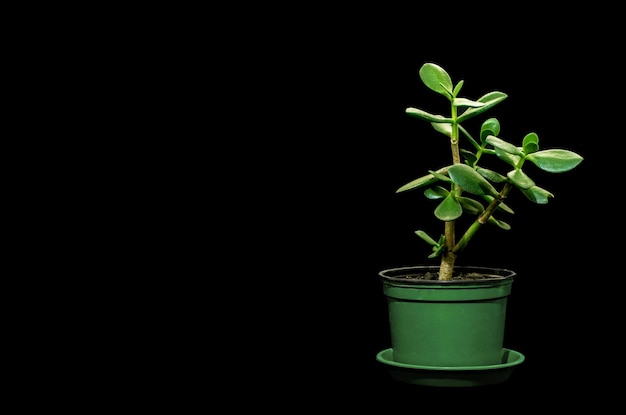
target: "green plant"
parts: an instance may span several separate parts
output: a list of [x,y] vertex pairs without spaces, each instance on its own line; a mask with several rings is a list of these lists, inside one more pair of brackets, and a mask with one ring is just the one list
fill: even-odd
[[[500,124],[496,118],[489,118],[482,123],[478,141],[460,124],[490,109],[507,98],[505,93],[497,91],[487,93],[476,101],[460,97],[459,94],[464,84],[463,79],[454,86],[448,73],[436,63],[426,63],[419,69],[419,75],[424,85],[433,91],[446,97],[450,103],[450,117],[437,115],[412,107],[405,109],[408,115],[430,122],[433,128],[450,139],[452,164],[435,171],[430,169],[427,174],[406,184],[398,189],[397,193],[424,187],[424,194],[428,199],[439,200],[433,215],[444,223],[444,233],[436,240],[422,230],[417,230],[416,234],[433,247],[429,258],[440,258],[439,280],[450,280],[453,276],[455,261],[457,257],[483,225],[491,224],[508,231],[510,225],[495,216],[501,213],[510,214],[515,213],[505,202],[510,191],[516,187],[529,200],[537,204],[546,204],[554,195],[547,190],[536,185],[523,169],[528,161],[544,171],[554,173],[566,172],[576,167],[583,159],[579,154],[565,149],[540,149],[538,135],[533,132],[524,135],[520,147],[499,138]],[[490,157],[497,157],[507,169],[503,174],[484,167],[480,164]],[[464,214],[476,216],[457,240],[458,220]]]

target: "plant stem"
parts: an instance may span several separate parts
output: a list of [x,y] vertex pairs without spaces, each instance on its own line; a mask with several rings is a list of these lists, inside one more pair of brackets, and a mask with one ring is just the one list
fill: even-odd
[[513,187],[511,183],[507,182],[496,199],[495,197],[485,210],[469,227],[465,233],[452,250],[454,254],[465,248],[471,239],[481,227],[485,224],[495,211],[498,205],[504,201]]
[[439,269],[439,275],[438,279],[444,281],[451,280],[452,278],[456,256],[454,252],[446,250],[441,257],[441,261]]
[[[456,231],[455,229],[456,221],[446,221],[444,226],[445,244],[445,251],[442,253],[438,280],[452,280],[454,265],[456,257],[455,251],[456,239]],[[452,160],[453,164],[457,164],[461,163],[461,158],[459,144],[459,124],[456,122],[457,110],[456,106],[452,106],[451,111],[454,122],[452,123],[451,142],[450,141]],[[460,186],[453,184],[453,191],[460,193]]]
[[487,223],[489,219],[495,211],[499,204],[505,200],[513,187],[511,183],[507,182],[499,193],[498,197],[493,199],[482,214],[470,225],[464,234],[456,244],[454,244],[455,238],[454,232],[455,230],[455,221],[451,221],[445,222],[445,227],[446,247],[445,251],[442,255],[441,260],[438,279],[444,281],[451,280],[453,275],[454,266],[456,258],[456,254],[465,248],[471,239],[483,225]]

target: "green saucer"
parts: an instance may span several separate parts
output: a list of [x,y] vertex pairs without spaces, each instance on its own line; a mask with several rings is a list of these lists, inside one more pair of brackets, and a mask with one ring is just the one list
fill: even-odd
[[507,380],[515,367],[523,362],[525,358],[523,354],[513,350],[502,348],[502,361],[498,364],[482,366],[438,367],[406,364],[393,361],[393,352],[390,348],[377,353],[376,359],[387,366],[392,377],[399,381],[417,385],[451,387],[459,387],[480,386],[501,383]]

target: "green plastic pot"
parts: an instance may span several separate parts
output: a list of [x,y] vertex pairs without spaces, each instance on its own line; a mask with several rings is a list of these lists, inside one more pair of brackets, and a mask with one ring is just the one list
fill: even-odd
[[415,266],[389,269],[380,272],[384,294],[387,298],[390,328],[391,348],[378,354],[378,360],[396,368],[411,369],[422,372],[430,370],[454,372],[456,369],[471,373],[473,368],[488,370],[515,366],[525,358],[518,352],[507,353],[503,346],[507,301],[516,272],[506,269],[479,267],[457,267],[458,271],[478,273],[489,277],[475,280],[457,280],[447,281],[410,279],[406,277],[413,274],[439,271],[437,266]]

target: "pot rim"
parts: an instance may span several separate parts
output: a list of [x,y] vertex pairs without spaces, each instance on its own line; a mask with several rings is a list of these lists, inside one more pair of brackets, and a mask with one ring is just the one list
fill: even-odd
[[431,280],[421,279],[410,279],[405,276],[413,271],[438,271],[440,265],[415,265],[408,266],[389,268],[380,271],[378,275],[385,280],[400,282],[426,284],[483,284],[488,284],[496,280],[505,280],[512,279],[517,276],[516,272],[507,268],[497,267],[476,266],[466,265],[455,266],[454,270],[461,271],[470,271],[482,274],[488,277],[477,279],[465,279],[461,280],[457,279],[443,281],[435,279]]

